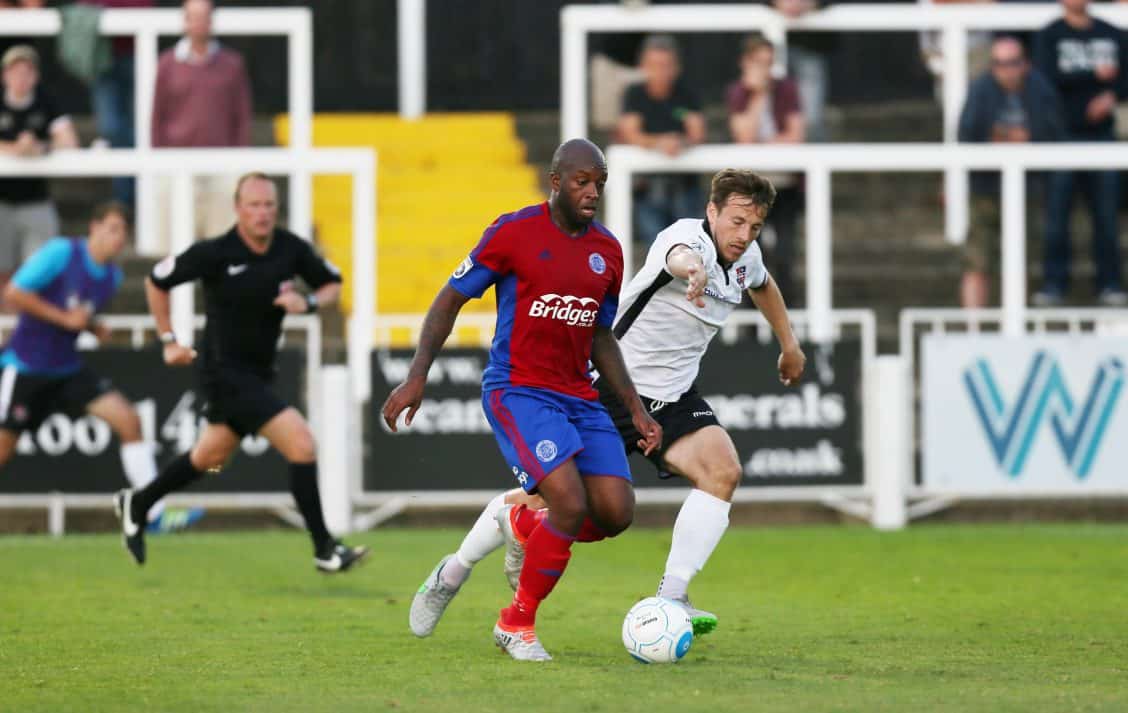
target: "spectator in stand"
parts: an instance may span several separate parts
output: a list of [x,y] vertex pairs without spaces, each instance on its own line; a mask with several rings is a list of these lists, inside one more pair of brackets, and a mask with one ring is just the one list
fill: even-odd
[[[641,52],[639,64],[645,80],[629,87],[624,98],[624,112],[618,123],[618,138],[623,142],[663,152],[673,158],[690,146],[702,143],[705,138],[705,122],[698,97],[679,77],[680,71],[678,51],[674,39],[666,34],[647,37]],[[702,215],[704,207],[697,176],[683,174],[647,175],[635,185],[635,239],[649,245],[659,232],[678,219]]]
[[[96,118],[99,134],[115,148],[132,148],[135,142],[134,129],[134,41],[132,37],[114,37],[113,42],[113,61],[109,69],[96,79],[91,88],[91,101]],[[113,182],[113,192],[115,200],[132,209],[134,205],[135,186],[133,177],[114,177]],[[154,6],[153,0],[81,0],[83,4],[107,8],[150,8]]]
[[[152,146],[157,147],[244,147],[250,145],[252,98],[249,81],[241,54],[223,46],[210,34],[213,5],[209,0],[186,0],[183,4],[185,35],[176,45],[161,54],[158,65],[152,120]],[[216,175],[196,179],[196,231],[198,236],[222,234],[234,224],[232,197],[238,176]],[[162,230],[168,231],[168,216],[162,216]],[[162,196],[161,205],[167,211],[167,196]],[[167,194],[168,184],[165,180],[162,193]]]
[[[0,58],[3,82],[0,100],[0,154],[18,157],[38,157],[52,149],[78,147],[78,138],[70,118],[58,110],[50,97],[39,88],[39,59],[35,49],[26,45],[18,45],[8,49]],[[58,216],[50,197],[46,178],[0,178],[0,287],[6,284],[12,273],[21,261],[59,233]]]
[[[1035,36],[1034,64],[1057,88],[1064,101],[1066,140],[1084,142],[1107,142],[1115,140],[1114,123],[1117,100],[1128,97],[1128,45],[1121,30],[1090,15],[1087,0],[1061,0],[1065,16],[1044,28]],[[1128,295],[1122,287],[1118,224],[1118,173],[1114,171],[1059,171],[1050,174],[1047,205],[1047,221],[1043,288],[1033,297],[1036,305],[1051,306],[1063,303],[1069,285],[1071,249],[1069,227],[1075,190],[1079,187],[1086,197],[1091,212],[1093,229],[1092,248],[1096,271],[1096,290],[1098,302],[1106,306],[1128,306]]]
[[[771,72],[775,59],[775,46],[760,33],[754,33],[745,40],[740,61],[741,77],[727,88],[726,97],[730,133],[735,143],[801,143],[805,141],[806,131],[798,87],[791,78],[773,79]],[[796,304],[800,297],[794,289],[792,270],[797,220],[802,206],[801,177],[794,174],[768,175],[778,192],[768,223],[769,230],[761,234],[760,243],[765,253],[765,261],[788,304]]]
[[[1001,35],[992,40],[990,51],[990,69],[970,84],[966,102],[961,113],[958,130],[958,141],[973,143],[1016,143],[1060,141],[1065,137],[1064,110],[1058,93],[1039,72],[1031,69],[1021,42],[1017,37]],[[972,212],[966,244],[960,294],[962,305],[967,308],[981,308],[987,306],[990,294],[990,275],[997,263],[1000,247],[1000,226],[999,183],[997,173],[972,173]],[[1027,228],[1034,226],[1034,206],[1043,205],[1039,197],[1044,191],[1044,175],[1028,175]]]
[[[810,33],[789,33],[787,41],[787,73],[797,84],[805,119],[807,141],[817,142],[826,141],[825,108],[829,79],[827,55],[834,50],[837,40],[835,33],[814,32]],[[829,0],[771,0],[772,7],[786,17],[794,19],[832,4]]]

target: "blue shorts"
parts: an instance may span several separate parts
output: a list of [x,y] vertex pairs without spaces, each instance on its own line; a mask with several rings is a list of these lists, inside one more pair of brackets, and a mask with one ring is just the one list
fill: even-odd
[[503,455],[512,472],[526,492],[535,493],[540,480],[573,457],[581,476],[599,475],[619,477],[632,481],[622,439],[605,408],[596,400],[590,401],[545,390],[525,387],[505,387],[483,392],[483,407]]

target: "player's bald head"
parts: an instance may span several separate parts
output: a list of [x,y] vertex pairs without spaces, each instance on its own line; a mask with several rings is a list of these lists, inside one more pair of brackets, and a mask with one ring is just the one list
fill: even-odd
[[595,167],[606,172],[606,160],[602,151],[593,143],[586,139],[579,138],[566,141],[558,146],[553,156],[550,171],[558,175],[563,175],[577,169],[583,169]]

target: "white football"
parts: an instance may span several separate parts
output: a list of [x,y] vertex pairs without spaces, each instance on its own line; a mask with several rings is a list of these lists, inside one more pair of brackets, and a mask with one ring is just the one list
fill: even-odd
[[690,648],[693,640],[693,629],[691,620],[684,607],[672,600],[649,596],[635,604],[626,615],[622,629],[622,640],[629,654],[637,660],[646,663],[673,663],[683,658]]

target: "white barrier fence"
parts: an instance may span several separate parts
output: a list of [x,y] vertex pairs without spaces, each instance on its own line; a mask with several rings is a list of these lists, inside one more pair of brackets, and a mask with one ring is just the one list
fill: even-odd
[[[313,99],[312,11],[308,8],[219,8],[214,13],[212,30],[215,35],[284,36],[288,39],[288,112],[290,124],[290,146],[298,151],[311,148]],[[183,30],[183,13],[176,9],[106,9],[101,13],[100,30],[103,35],[132,36],[135,41],[135,84],[134,117],[136,147],[143,150],[151,147],[151,121],[158,57],[158,38],[162,35],[180,35]],[[157,192],[154,179],[143,164],[116,173],[137,175],[139,254],[154,255],[168,247],[159,244],[155,203]],[[61,31],[61,16],[56,9],[0,10],[0,35],[30,36],[55,36]],[[281,172],[290,175],[289,194],[290,223],[297,232],[308,235],[312,227],[310,175],[299,161]]]
[[[1040,3],[973,4],[905,4],[840,4],[796,18],[788,18],[762,5],[663,5],[659,6],[591,5],[569,5],[561,10],[561,131],[563,139],[588,136],[588,68],[587,35],[599,32],[657,32],[688,33],[761,31],[781,45],[780,60],[786,53],[786,32],[911,32],[932,30],[940,32],[943,51],[943,110],[944,142],[955,143],[959,116],[967,93],[968,77],[968,33],[974,31],[1039,29],[1062,14],[1056,4]],[[968,183],[966,170],[955,165],[945,170],[946,234],[951,242],[962,242],[968,225]],[[1121,27],[1128,27],[1128,6],[1121,4],[1092,4],[1092,14]]]
[[[941,144],[881,144],[877,145],[827,144],[790,146],[710,145],[693,148],[676,158],[632,146],[611,146],[606,153],[611,169],[607,186],[607,224],[625,242],[632,234],[632,178],[639,173],[711,173],[722,168],[735,167],[766,171],[800,171],[806,174],[806,305],[810,314],[812,334],[817,341],[831,331],[832,289],[832,217],[830,175],[834,172],[913,172],[959,170],[999,170],[1002,174],[1002,289],[1003,331],[1017,335],[1024,330],[1026,307],[1025,171],[1063,168],[1112,170],[1128,168],[1128,144],[945,145]],[[627,274],[632,274],[631,251],[625,253]]]

